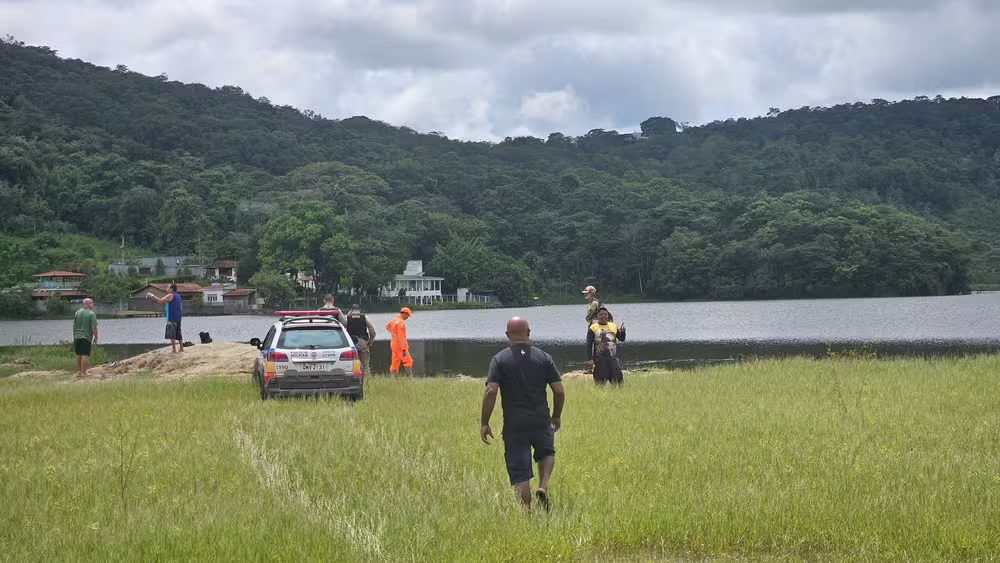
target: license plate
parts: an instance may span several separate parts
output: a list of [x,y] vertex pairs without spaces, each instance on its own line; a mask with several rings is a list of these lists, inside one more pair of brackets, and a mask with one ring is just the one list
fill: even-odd
[[300,371],[328,371],[328,363],[304,363],[296,366]]

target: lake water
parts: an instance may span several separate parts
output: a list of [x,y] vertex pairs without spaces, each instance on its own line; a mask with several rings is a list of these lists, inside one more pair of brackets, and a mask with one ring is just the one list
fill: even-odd
[[[748,355],[822,354],[866,344],[889,354],[1000,351],[1000,293],[962,296],[919,298],[676,303],[608,305],[618,322],[628,327],[628,341],[619,349],[626,365],[666,364],[681,365],[706,361],[725,361]],[[533,340],[549,351],[566,370],[582,366],[585,359],[585,304],[579,305],[505,309],[418,312],[406,323],[418,373],[462,373],[481,376],[491,355],[503,346],[505,322],[514,314],[529,319]],[[198,332],[208,331],[215,341],[247,341],[254,336],[263,338],[274,316],[185,317],[184,330],[186,339],[198,344]],[[0,321],[0,346],[22,344],[50,344],[71,340],[71,321]],[[102,344],[162,344],[164,318],[101,320],[100,331]],[[384,325],[392,314],[372,314],[372,321],[382,338],[373,352],[373,369],[389,360]]]

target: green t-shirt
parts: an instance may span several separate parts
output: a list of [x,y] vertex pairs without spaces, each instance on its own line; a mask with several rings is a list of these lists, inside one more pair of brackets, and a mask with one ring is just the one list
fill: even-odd
[[598,309],[602,306],[601,302],[596,298],[589,303],[587,308],[586,319],[588,323],[588,326],[594,322],[595,322]]
[[[596,322],[596,318],[598,309],[605,305],[602,302],[595,298],[592,302],[589,303],[587,311],[586,318],[588,325],[588,330],[590,325]],[[613,317],[609,311],[608,321],[613,321]]]
[[77,310],[74,316],[73,329],[73,335],[74,339],[85,339],[89,341],[93,341],[93,327],[98,325],[96,314],[90,309],[82,308]]

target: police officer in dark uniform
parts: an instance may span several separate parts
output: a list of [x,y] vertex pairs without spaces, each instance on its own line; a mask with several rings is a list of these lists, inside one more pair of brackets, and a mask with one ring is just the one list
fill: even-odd
[[370,343],[374,340],[376,333],[373,325],[361,310],[360,304],[353,304],[349,312],[347,313],[345,327],[355,343],[358,353],[363,377],[367,378],[371,374],[370,365]]

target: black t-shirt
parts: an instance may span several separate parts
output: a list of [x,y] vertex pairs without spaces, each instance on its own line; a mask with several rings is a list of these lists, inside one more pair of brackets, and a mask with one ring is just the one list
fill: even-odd
[[504,426],[504,433],[515,433],[544,427],[550,424],[550,414],[546,387],[550,384],[561,381],[561,376],[551,356],[543,351],[528,344],[519,344],[500,351],[491,360],[487,381],[497,383],[500,389]]

